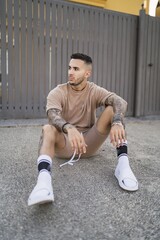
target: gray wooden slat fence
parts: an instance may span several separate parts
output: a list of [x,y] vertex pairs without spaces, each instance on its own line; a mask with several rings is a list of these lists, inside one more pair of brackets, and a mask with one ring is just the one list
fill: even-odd
[[159,46],[160,40],[160,18],[156,18],[145,15],[145,11],[141,11],[139,23],[139,43],[137,63],[137,79],[135,100],[135,116],[160,115],[160,44]]
[[158,47],[160,38],[160,20],[145,15],[144,11],[141,11],[140,17],[136,16],[109,11],[98,8],[84,6],[63,1],[51,0],[5,0],[7,1],[0,0],[0,30],[1,70],[0,74],[1,78],[0,87],[0,118],[37,118],[46,116],[45,109],[46,101],[46,97],[49,91],[58,84],[67,81],[67,75],[68,63],[70,56],[73,52],[84,52],[92,57],[94,66],[92,78],[90,80],[120,95],[128,102],[127,116],[140,116],[156,114],[160,114],[160,75],[158,61],[160,62],[160,48]]

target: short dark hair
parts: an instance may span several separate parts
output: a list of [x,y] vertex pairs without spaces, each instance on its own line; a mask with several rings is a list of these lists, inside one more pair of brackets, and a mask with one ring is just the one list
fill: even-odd
[[87,64],[92,64],[92,60],[91,57],[85,54],[81,53],[76,53],[72,54],[70,58],[73,59],[79,59],[83,61]]

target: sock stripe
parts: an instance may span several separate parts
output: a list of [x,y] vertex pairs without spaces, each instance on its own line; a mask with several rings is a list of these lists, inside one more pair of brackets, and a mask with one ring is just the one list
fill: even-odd
[[40,159],[38,162],[39,165],[41,162],[45,162],[51,165],[51,162],[49,160],[45,159]]
[[127,153],[127,144],[123,144],[123,145],[117,148],[117,155],[118,157],[122,155],[127,155],[128,151]]
[[38,170],[39,172],[44,169],[50,172],[51,170],[51,164],[46,161],[41,161],[38,165]]

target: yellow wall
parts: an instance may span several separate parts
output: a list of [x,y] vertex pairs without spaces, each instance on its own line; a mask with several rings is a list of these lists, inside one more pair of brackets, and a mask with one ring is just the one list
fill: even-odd
[[160,17],[160,8],[159,6],[156,10],[156,16]]
[[80,3],[89,5],[96,6],[104,8],[107,0],[71,0],[69,1]]
[[127,13],[137,15],[139,15],[139,12],[142,7],[141,6],[145,1],[145,5],[146,13],[148,13],[149,3],[150,0],[69,0],[71,1],[84,4],[93,5],[91,6],[96,6],[104,8],[115,11]]
[[141,6],[144,1],[142,0],[107,0],[106,3],[105,8],[108,9],[116,11],[121,12],[137,15],[139,15],[139,12],[142,7]]

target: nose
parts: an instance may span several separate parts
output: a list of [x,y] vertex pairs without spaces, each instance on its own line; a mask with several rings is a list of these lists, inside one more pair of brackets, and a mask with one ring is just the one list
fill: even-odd
[[74,71],[73,72],[73,68],[70,68],[68,71],[69,75],[72,75]]

